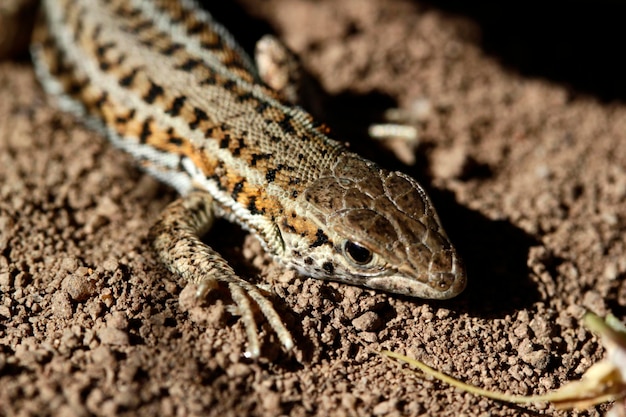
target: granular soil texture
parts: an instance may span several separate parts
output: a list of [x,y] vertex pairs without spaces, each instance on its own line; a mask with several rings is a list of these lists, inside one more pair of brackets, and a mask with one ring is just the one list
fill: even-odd
[[[111,416],[333,415],[338,416],[462,416],[602,415],[606,408],[570,413],[546,405],[510,406],[464,393],[413,373],[375,353],[385,348],[417,358],[444,372],[481,387],[519,394],[543,394],[577,378],[605,353],[580,321],[585,311],[626,317],[626,151],[625,68],[618,61],[624,36],[613,22],[624,13],[618,2],[577,2],[563,10],[529,2],[510,3],[509,8],[453,2],[375,1],[244,0],[214,13],[248,45],[263,32],[274,32],[301,56],[304,66],[327,94],[321,109],[337,137],[368,158],[415,176],[428,188],[449,234],[467,263],[468,289],[458,298],[437,303],[300,277],[274,264],[253,237],[222,221],[205,240],[224,254],[241,275],[265,286],[298,344],[292,353],[284,353],[264,322],[262,359],[245,359],[246,337],[241,321],[231,314],[228,291],[217,289],[204,302],[194,302],[193,289],[159,265],[147,238],[150,226],[176,193],[137,169],[131,159],[73,117],[55,110],[37,83],[28,59],[4,60],[0,69],[0,415]],[[368,125],[379,121],[383,110],[393,107],[412,109],[418,142],[375,142],[365,135]]]

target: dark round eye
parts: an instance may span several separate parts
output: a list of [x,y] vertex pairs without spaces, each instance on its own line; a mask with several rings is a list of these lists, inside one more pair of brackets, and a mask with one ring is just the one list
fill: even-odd
[[350,260],[359,265],[366,265],[372,260],[373,256],[372,252],[366,248],[358,244],[351,241],[346,241],[344,244],[344,252]]

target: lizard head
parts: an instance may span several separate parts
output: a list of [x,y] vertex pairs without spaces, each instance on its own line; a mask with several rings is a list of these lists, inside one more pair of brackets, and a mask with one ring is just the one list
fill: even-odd
[[317,228],[316,239],[286,241],[287,246],[297,247],[298,255],[291,258],[301,260],[291,265],[304,274],[318,278],[339,281],[394,293],[429,299],[447,299],[459,294],[466,286],[465,268],[445,233],[429,198],[419,184],[407,175],[382,169],[373,163],[350,154],[341,157],[327,175],[312,182],[299,197],[306,213],[305,217],[312,220]]

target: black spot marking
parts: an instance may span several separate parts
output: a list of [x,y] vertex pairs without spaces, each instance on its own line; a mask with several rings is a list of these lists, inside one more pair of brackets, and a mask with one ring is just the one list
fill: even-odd
[[182,138],[174,136],[173,136],[168,139],[169,143],[175,146],[179,147],[183,145],[184,141]]
[[162,55],[170,56],[177,52],[178,50],[185,49],[183,45],[179,43],[171,43],[173,44],[167,46],[161,50]]
[[289,184],[292,185],[296,185],[300,183],[301,181],[301,179],[297,177],[291,177],[289,180]]
[[325,262],[322,266],[323,269],[329,274],[333,274],[335,269],[333,264],[330,262]]
[[255,108],[255,111],[259,113],[263,113],[269,106],[269,104],[263,101],[258,101],[258,102]]
[[128,118],[124,116],[116,116],[115,121],[116,124],[124,124],[128,122]]
[[108,99],[108,94],[105,90],[95,102],[94,104],[96,108],[101,109],[104,105]]
[[144,97],[144,100],[149,104],[153,104],[156,99],[164,94],[164,89],[159,85],[151,81],[150,82],[150,87],[148,91]]
[[203,23],[198,21],[188,28],[187,33],[190,35],[195,35],[201,33],[204,29],[205,27]]
[[263,160],[269,160],[271,156],[271,154],[253,154],[251,159],[250,164],[253,168],[254,167],[256,166],[258,161]]
[[209,118],[206,112],[199,108],[194,108],[194,114],[198,121],[205,121],[209,120]]
[[212,42],[203,41],[200,45],[205,49],[223,49],[222,43],[218,37],[214,37]]
[[304,155],[301,153],[299,153],[298,156],[298,160],[302,161],[304,159]]
[[242,93],[236,97],[236,100],[241,103],[246,101],[254,99],[254,96],[249,92],[245,92],[243,93]]
[[237,200],[238,195],[242,190],[245,183],[245,180],[242,180],[235,184],[233,191],[231,195],[234,200]]
[[136,76],[138,72],[138,68],[134,68],[129,74],[123,77],[119,80],[119,85],[123,87],[128,87],[132,85]]
[[298,191],[297,190],[293,190],[291,195],[293,199],[297,198],[298,194]]
[[141,39],[140,37],[140,43],[148,48],[152,49],[153,48],[155,47],[155,43],[156,39],[151,38],[147,39]]
[[136,25],[129,28],[130,32],[136,34],[138,34],[145,30],[150,29],[152,26],[152,22],[147,20],[143,21]]
[[314,261],[311,257],[307,257],[304,259],[304,263],[307,265],[311,265],[315,262]]
[[69,95],[77,95],[86,87],[86,83],[83,81],[80,82],[76,81],[72,83],[71,84],[67,91]]
[[259,210],[256,205],[256,196],[251,196],[249,199],[248,205],[247,207],[250,212],[252,215],[256,215],[263,214],[265,210]]
[[238,156],[240,155],[241,151],[241,149],[245,148],[245,143],[243,139],[241,138],[239,138],[237,143],[237,147],[232,151],[233,156],[237,157]]
[[329,242],[328,236],[320,229],[318,229],[316,233],[316,241],[311,244],[309,248],[312,248],[320,246]]
[[109,63],[105,61],[101,61],[99,64],[99,68],[103,71],[106,71],[111,67],[110,63]]
[[224,82],[223,83],[222,85],[226,90],[231,91],[236,87],[236,82],[230,79],[229,79]]
[[179,69],[187,72],[191,71],[202,64],[202,61],[201,61],[197,59],[189,58],[184,62],[177,67]]
[[282,138],[278,136],[274,135],[270,135],[270,141],[273,143],[278,143],[282,141]]
[[106,55],[107,51],[115,46],[115,43],[111,42],[110,42],[99,45],[96,49],[96,55],[97,57],[102,59]]
[[225,137],[221,139],[219,143],[219,147],[222,149],[224,149],[228,148],[229,142],[229,138],[227,137]]
[[200,122],[209,120],[209,118],[206,112],[199,108],[195,107],[194,110],[195,120],[189,123],[190,130],[191,129],[196,129],[200,123]]
[[220,191],[226,191],[226,187],[221,183],[221,179],[220,175],[215,174],[208,177],[210,180],[214,181],[217,187]]
[[278,171],[278,169],[268,169],[267,173],[266,174],[266,180],[270,183],[274,182],[276,178],[276,174]]
[[211,71],[210,71],[203,80],[201,80],[200,84],[203,85],[216,85],[217,82],[215,73]]
[[205,135],[204,133],[205,138],[212,138],[213,136],[214,131],[214,127],[208,127],[205,132]]
[[141,143],[145,143],[152,133],[150,127],[150,123],[152,122],[152,118],[149,118],[144,121],[142,125],[142,129],[139,136],[139,139]]
[[172,116],[177,116],[179,115],[181,110],[185,103],[187,98],[186,96],[177,96],[172,102],[171,107],[165,112],[168,114]]
[[279,124],[279,125],[283,131],[289,134],[293,134],[296,133],[296,132],[291,122],[292,118],[288,115],[284,115],[283,119],[277,123]]
[[126,14],[124,15],[130,18],[136,18],[140,16],[142,12],[139,9],[135,8],[125,12],[124,9],[120,8],[119,8],[115,11],[119,14]]

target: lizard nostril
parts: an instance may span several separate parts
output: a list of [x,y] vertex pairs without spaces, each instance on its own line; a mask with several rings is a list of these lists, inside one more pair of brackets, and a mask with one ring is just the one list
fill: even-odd
[[455,275],[451,273],[436,273],[430,278],[429,284],[434,288],[441,291],[445,291],[449,289],[452,285],[455,280]]

